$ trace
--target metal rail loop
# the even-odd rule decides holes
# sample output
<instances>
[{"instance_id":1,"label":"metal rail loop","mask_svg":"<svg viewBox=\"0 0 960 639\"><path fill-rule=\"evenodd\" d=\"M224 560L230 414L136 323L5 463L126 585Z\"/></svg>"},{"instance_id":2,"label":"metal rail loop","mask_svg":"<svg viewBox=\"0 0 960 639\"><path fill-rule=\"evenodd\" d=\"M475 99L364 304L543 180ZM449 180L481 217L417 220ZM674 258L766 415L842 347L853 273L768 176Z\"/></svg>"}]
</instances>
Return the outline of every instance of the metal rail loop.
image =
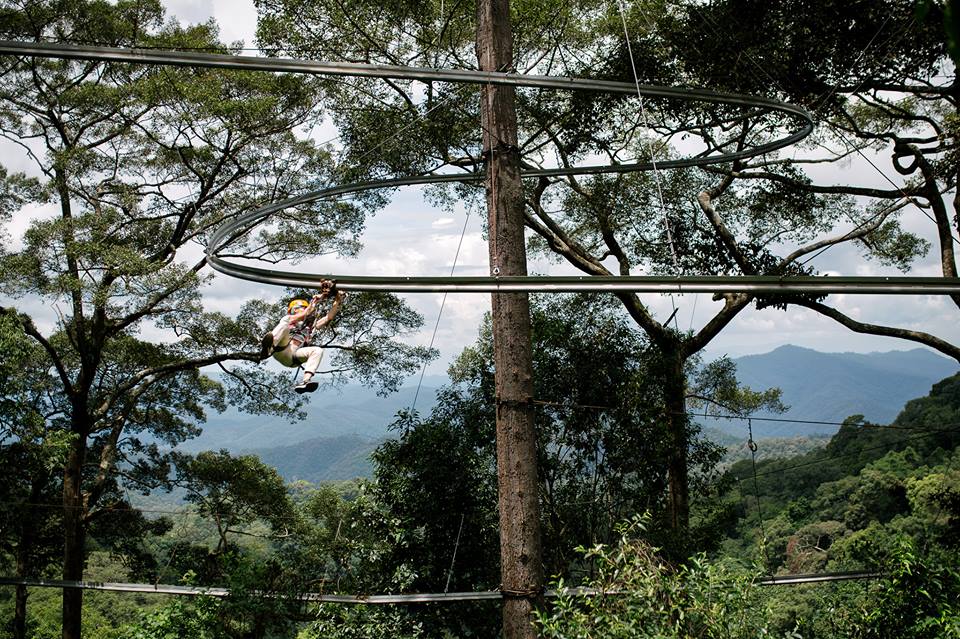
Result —
<instances>
[{"instance_id":1,"label":"metal rail loop","mask_svg":"<svg viewBox=\"0 0 960 639\"><path fill-rule=\"evenodd\" d=\"M143 49L0 40L0 54L39 57L168 66L199 67L282 73L417 80L427 82L506 85L515 87L611 93L632 96L638 93L650 97L760 108L778 112L801 121L803 125L785 137L734 152L657 162L657 167L665 169L724 163L765 154L791 145L809 135L813 128L812 116L800 106L772 99L699 89L658 86L581 78L481 71L317 61L296 59ZM593 173L627 172L654 168L652 163L633 163L613 166L605 165L579 167L570 171L559 169L535 174L547 176Z\"/></svg>"},{"instance_id":2,"label":"metal rail loop","mask_svg":"<svg viewBox=\"0 0 960 639\"><path fill-rule=\"evenodd\" d=\"M666 169L724 163L768 153L795 143L812 131L813 123L810 115L800 107L771 99L686 88L637 85L632 83L469 70L450 70L232 55L28 42L0 41L0 54L86 60L106 62L199 67L341 76L403 79L460 83L509 85L517 87L577 91L593 91L627 95L640 94L651 97L760 108L778 112L800 121L802 126L785 137L735 152L662 161L655 166L650 162L615 165L586 166L569 169L545 169L524 171L524 177L554 177L577 174L622 173L660 168ZM244 265L221 258L218 253L232 241L272 214L291 207L303 205L322 199L369 190L409 185L481 181L484 176L479 173L431 175L349 184L316 191L262 207L221 225L208 241L206 252L211 267L225 274L257 282L293 286L315 286L321 279L333 277L346 289L363 290L443 291L448 290L484 292L504 290L505 281L488 278L464 284L425 282L418 278L382 278L380 283L339 275L311 275L289 270L281 271ZM674 285L632 280L616 283L582 279L575 282L510 282L508 290L599 290L652 290L674 290Z\"/></svg>"},{"instance_id":3,"label":"metal rail loop","mask_svg":"<svg viewBox=\"0 0 960 639\"><path fill-rule=\"evenodd\" d=\"M224 259L218 255L228 244L274 213L320 200L375 189L442 183L483 181L482 173L466 173L418 176L348 184L314 191L251 211L220 226L209 239L206 250L211 267L227 275L262 283L299 287L317 287L322 279L335 279L344 290L385 290L401 292L562 292L586 291L683 293L749 292L758 294L799 293L960 294L960 282L957 278L865 277L659 277L639 276L617 277L363 277L333 274L310 274L292 270L265 269ZM638 90L636 84L598 80L462 70L449 70L202 53L117 48L45 43L0 41L0 54L142 64L216 68L255 71L503 85L556 90L595 91L634 96ZM811 116L802 108L776 100L703 90L640 85L639 92L646 96L769 109L799 119L804 125L786 137L737 152L662 161L656 167L666 169L730 162L777 150L804 138L813 128ZM524 177L555 177L578 174L621 173L654 169L652 162L523 171Z\"/></svg>"}]
</instances>

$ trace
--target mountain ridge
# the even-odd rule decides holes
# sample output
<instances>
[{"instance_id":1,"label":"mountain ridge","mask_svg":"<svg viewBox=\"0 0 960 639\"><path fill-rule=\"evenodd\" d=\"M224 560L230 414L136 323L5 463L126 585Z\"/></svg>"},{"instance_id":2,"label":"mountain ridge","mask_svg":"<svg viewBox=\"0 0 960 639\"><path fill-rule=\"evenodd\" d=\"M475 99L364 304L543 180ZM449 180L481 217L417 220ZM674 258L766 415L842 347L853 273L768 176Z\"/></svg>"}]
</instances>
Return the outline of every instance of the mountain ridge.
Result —
<instances>
[{"instance_id":1,"label":"mountain ridge","mask_svg":"<svg viewBox=\"0 0 960 639\"><path fill-rule=\"evenodd\" d=\"M792 345L784 345L767 353L734 358L740 383L755 390L778 387L783 391L782 400L790 409L784 413L757 412L754 417L838 423L853 415L862 414L869 422L890 424L909 400L926 395L934 384L960 370L960 364L923 348L869 353L827 353ZM753 424L755 437L786 437L835 433L838 427L827 424L802 424L782 422L760 422ZM747 428L745 423L734 424L728 420L704 420L704 423L734 435L746 435Z\"/></svg>"},{"instance_id":2,"label":"mountain ridge","mask_svg":"<svg viewBox=\"0 0 960 639\"><path fill-rule=\"evenodd\" d=\"M927 395L933 384L959 371L958 363L924 349L863 353L828 353L786 344L767 353L734 358L740 383L757 390L779 387L790 410L783 414L757 413L752 424L754 439L791 438L833 434L838 426L769 421L765 419L784 419L839 423L851 415L862 414L873 423L891 423L909 400ZM418 389L411 385L388 397L376 397L371 389L351 386L318 391L305 421L290 424L279 418L245 415L234 411L210 417L201 436L180 447L187 452L223 448L235 453L256 454L276 468L288 480L324 481L369 476L372 470L368 455L390 434L389 427L398 411L410 408ZM747 420L697 418L712 438L729 443L747 440ZM430 386L420 386L416 407L424 415L430 412L444 378L429 378Z\"/></svg>"}]
</instances>

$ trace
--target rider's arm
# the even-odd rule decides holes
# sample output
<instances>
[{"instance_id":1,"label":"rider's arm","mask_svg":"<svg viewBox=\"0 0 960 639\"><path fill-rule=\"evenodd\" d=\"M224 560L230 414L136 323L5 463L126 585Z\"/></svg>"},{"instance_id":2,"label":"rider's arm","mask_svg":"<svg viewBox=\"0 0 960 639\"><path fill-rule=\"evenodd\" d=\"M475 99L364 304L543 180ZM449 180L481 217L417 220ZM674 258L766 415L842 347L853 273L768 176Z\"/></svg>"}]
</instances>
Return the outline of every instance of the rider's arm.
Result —
<instances>
[{"instance_id":1,"label":"rider's arm","mask_svg":"<svg viewBox=\"0 0 960 639\"><path fill-rule=\"evenodd\" d=\"M332 321L335 317L340 309L344 297L344 293L338 290L333 303L327 315L317 320L315 325L315 329L319 329Z\"/></svg>"}]
</instances>

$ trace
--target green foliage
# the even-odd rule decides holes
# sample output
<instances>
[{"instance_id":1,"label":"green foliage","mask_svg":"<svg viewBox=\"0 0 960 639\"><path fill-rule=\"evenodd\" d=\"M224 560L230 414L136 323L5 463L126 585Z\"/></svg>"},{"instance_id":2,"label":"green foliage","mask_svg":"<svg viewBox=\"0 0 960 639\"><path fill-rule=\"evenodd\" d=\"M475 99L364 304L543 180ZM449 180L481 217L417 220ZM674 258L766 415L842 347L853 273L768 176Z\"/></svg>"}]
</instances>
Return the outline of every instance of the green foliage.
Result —
<instances>
[{"instance_id":1,"label":"green foliage","mask_svg":"<svg viewBox=\"0 0 960 639\"><path fill-rule=\"evenodd\" d=\"M158 610L146 614L141 622L127 631L129 639L174 639L182 637L189 637L199 639L228 639L232 636L225 632L220 624L219 612L219 602L209 596L188 597L175 598Z\"/></svg>"},{"instance_id":2,"label":"green foliage","mask_svg":"<svg viewBox=\"0 0 960 639\"><path fill-rule=\"evenodd\" d=\"M216 522L219 538L217 553L228 550L228 534L241 532L242 528L258 520L268 522L274 534L280 534L294 525L294 510L284 482L275 469L264 464L257 457L250 455L234 457L224 450L218 452L204 451L193 457L177 454L177 483L186 490L185 501L197 505L199 514Z\"/></svg>"},{"instance_id":3,"label":"green foliage","mask_svg":"<svg viewBox=\"0 0 960 639\"><path fill-rule=\"evenodd\" d=\"M937 12L942 14L945 39L950 56L955 65L960 65L960 7L955 0L946 0L940 5L934 0L919 0L916 7L916 16L918 20L923 21L936 17Z\"/></svg>"},{"instance_id":4,"label":"green foliage","mask_svg":"<svg viewBox=\"0 0 960 639\"><path fill-rule=\"evenodd\" d=\"M316 547L331 549L323 582L339 591L430 592L496 588L499 582L492 347L489 323L484 325L476 345L466 349L450 368L453 385L440 391L437 404L428 417L401 413L394 424L400 436L381 445L374 455L376 481L355 500L345 504L327 489L312 494L306 502ZM664 403L658 371L662 362L614 305L596 296L535 297L532 306L536 410L545 563L549 572L579 579L596 568L571 548L613 540L617 521L644 507L655 508L659 521L664 518L665 469L662 460L667 444L662 424ZM419 608L415 614L390 610L321 608L319 622L309 636L377 637L389 628L435 636L491 636L500 624L491 604L461 604ZM689 462L698 469L695 525L682 545L708 547L730 515L729 504L714 499L724 488L711 471L720 453L713 446L697 442L692 449ZM701 395L712 400L720 395L749 411L764 400L735 388L732 366L727 361L697 377ZM681 545L660 526L645 534Z\"/></svg>"},{"instance_id":5,"label":"green foliage","mask_svg":"<svg viewBox=\"0 0 960 639\"><path fill-rule=\"evenodd\" d=\"M782 404L780 388L773 388L762 391L755 391L739 384L736 378L736 365L729 357L724 356L697 369L689 383L689 389L687 394L688 404L691 409L705 409L708 415L712 412L731 412L742 415L749 415L757 411L783 412L789 408Z\"/></svg>"},{"instance_id":6,"label":"green foliage","mask_svg":"<svg viewBox=\"0 0 960 639\"><path fill-rule=\"evenodd\" d=\"M740 474L739 496L746 504L736 531L724 545L724 554L740 556L766 552L766 569L772 573L866 570L884 574L875 582L789 589L768 589L765 598L772 613L768 627L773 634L795 630L805 638L864 637L951 637L957 633L957 523L958 517L957 482L960 454L952 424L960 399L956 392L959 379L955 376L936 383L928 396L910 401L890 427L865 424L860 416L849 418L825 449L795 457L758 463L758 481L766 539L759 539L759 518L755 506L751 473L748 463L736 462L731 471Z\"/></svg>"},{"instance_id":7,"label":"green foliage","mask_svg":"<svg viewBox=\"0 0 960 639\"><path fill-rule=\"evenodd\" d=\"M674 41L685 62L687 71L720 83L728 89L763 95L776 91L785 92L792 99L807 103L843 101L844 95L824 96L824 89L923 73L935 68L945 52L944 40L936 18L914 23L913 16L916 4L913 0L870 0L820 2L813 6L800 1L770 4L757 0L724 0L707 3L691 3L675 15ZM908 25L909 33L890 42L882 56L860 56L887 22ZM724 29L720 39L696 38L695 30ZM763 73L759 73L753 64L762 59ZM728 44L737 41L739 49L735 54Z\"/></svg>"},{"instance_id":8,"label":"green foliage","mask_svg":"<svg viewBox=\"0 0 960 639\"><path fill-rule=\"evenodd\" d=\"M307 629L301 630L296 639L391 639L395 637L407 637L418 639L431 636L423 630L423 624L416 620L416 616L395 607L369 606L333 607L328 611L321 609L320 618Z\"/></svg>"},{"instance_id":9,"label":"green foliage","mask_svg":"<svg viewBox=\"0 0 960 639\"><path fill-rule=\"evenodd\" d=\"M700 555L678 569L669 565L643 540L644 524L639 518L619 529L619 539L611 546L600 545L578 549L595 567L596 577L586 585L599 591L596 595L583 597L563 593L564 581L559 581L553 586L562 593L535 617L538 630L545 639L590 639L694 637L717 638L755 637L767 634L766 618L767 610L755 582L756 572L709 561Z\"/></svg>"},{"instance_id":10,"label":"green foliage","mask_svg":"<svg viewBox=\"0 0 960 639\"><path fill-rule=\"evenodd\" d=\"M89 591L83 601L83 636L92 639L129 639L130 628L145 614L162 604L164 597L153 594ZM30 588L25 622L26 636L31 639L60 639L62 635L61 606L61 591L54 588ZM126 580L128 573L124 566L104 552L96 551L90 553L88 560L88 576L91 581L104 581L113 582ZM4 588L0 593L0 618L5 622L0 628L0 639L12 639L14 635L8 623L14 619L13 588ZM57 579L57 574L48 576Z\"/></svg>"},{"instance_id":11,"label":"green foliage","mask_svg":"<svg viewBox=\"0 0 960 639\"><path fill-rule=\"evenodd\" d=\"M788 459L765 459L757 462L758 487L765 518L774 519L794 500L802 498L812 505L813 510L801 523L831 520L845 522L851 532L867 528L873 522L915 535L922 531L943 536L939 544L948 536L941 525L949 518L950 490L944 485L943 503L948 509L940 512L940 524L925 523L929 518L924 508L910 503L910 487L924 476L942 473L949 477L956 466L955 453L960 435L955 425L960 423L960 376L953 376L935 384L927 397L910 400L890 427L866 423L858 416L849 417L824 448ZM728 473L740 481L740 495L753 501L752 469L748 460L732 463ZM745 529L755 530L759 522L757 514L752 508L743 523ZM780 565L782 558L774 561L773 569ZM774 544L786 546L786 538ZM783 476L789 477L789 482L781 481Z\"/></svg>"},{"instance_id":12,"label":"green foliage","mask_svg":"<svg viewBox=\"0 0 960 639\"><path fill-rule=\"evenodd\" d=\"M384 395L398 390L402 382L421 369L424 363L436 357L439 351L428 347L404 344L394 340L398 336L409 334L420 328L423 322L422 317L405 304L396 295L382 292L361 292L350 295L344 308L338 315L336 324L328 341L341 341L344 335L352 336L351 343L345 348L335 350L332 363L334 371L346 371L366 385L378 389L378 394Z\"/></svg>"},{"instance_id":13,"label":"green foliage","mask_svg":"<svg viewBox=\"0 0 960 639\"><path fill-rule=\"evenodd\" d=\"M901 539L887 564L885 578L870 591L851 620L847 636L856 638L875 639L890 637L901 637L905 639L943 639L960 637L960 570L956 568L957 555L948 553L922 554L909 540Z\"/></svg>"},{"instance_id":14,"label":"green foliage","mask_svg":"<svg viewBox=\"0 0 960 639\"><path fill-rule=\"evenodd\" d=\"M932 471L924 476L910 478L906 481L907 497L913 512L923 515L928 527L936 529L938 541L950 548L960 548L960 461L955 451L953 463L937 472Z\"/></svg>"},{"instance_id":15,"label":"green foliage","mask_svg":"<svg viewBox=\"0 0 960 639\"><path fill-rule=\"evenodd\" d=\"M499 579L498 525L495 507L497 494L494 460L491 455L492 439L485 422L473 421L477 406L467 398L441 392L442 417L436 414L429 420L422 421L403 415L393 425L400 430L400 439L383 443L373 456L376 467L373 490L376 501L401 523L404 537L395 546L391 564L414 566L415 589L434 591L450 588L457 590L495 587Z\"/></svg>"},{"instance_id":16,"label":"green foliage","mask_svg":"<svg viewBox=\"0 0 960 639\"><path fill-rule=\"evenodd\" d=\"M446 545L431 554L422 541L434 531L449 525L449 516L434 523L419 524L409 512L400 512L393 504L380 502L380 497L389 493L366 483L346 487L348 499L344 499L342 489L326 486L305 491L298 498L304 523L297 535L299 542L283 548L278 556L317 591L346 594L433 591L444 589L431 578L450 559L445 553L454 543L453 539L436 539ZM393 632L398 636L439 636L446 630L456 636L487 636L496 626L495 604L465 602L412 608L401 607L320 605L314 616L316 622L302 632L302 637L381 637ZM485 582L470 583L470 579L482 579L485 566L478 568L471 557L471 542L461 539L457 553L451 590L483 588ZM484 558L496 562L495 530L480 533L485 544ZM407 507L430 511L429 485L419 495L419 507L412 502ZM462 531L464 539L478 535L465 526Z\"/></svg>"},{"instance_id":17,"label":"green foliage","mask_svg":"<svg viewBox=\"0 0 960 639\"><path fill-rule=\"evenodd\" d=\"M550 573L567 574L578 562L569 549L610 539L616 522L641 508L651 508L657 518L665 518L664 492L667 480L663 460L670 444L664 428L665 401L659 371L664 364L615 306L597 296L535 297L532 306L535 415L537 430L545 565ZM420 534L412 555L424 590L445 585L449 566L440 557L452 557L458 533L461 537L453 583L496 585L496 480L492 343L489 324L485 324L475 345L465 350L450 368L455 385L440 392L437 406L429 417L403 416L395 423L401 434L399 440L383 444L376 454L376 498ZM690 467L698 470L694 480L698 490L696 527L682 544L708 544L730 511L711 502L720 488L712 471L720 449L696 439L690 451ZM712 399L721 391L735 395L731 366L723 366L727 378L708 370L699 376L701 396ZM656 528L661 542L681 546L660 527Z\"/></svg>"},{"instance_id":18,"label":"green foliage","mask_svg":"<svg viewBox=\"0 0 960 639\"><path fill-rule=\"evenodd\" d=\"M875 567L887 559L893 551L896 537L903 534L950 548L956 537L951 531L957 513L952 486L958 462L956 452L940 465L928 466L913 448L891 452L846 476L825 468L834 460L809 455L757 465L769 476L759 478L761 502L767 524L767 545L771 553L770 570L784 569L790 572L809 572L822 569L858 569ZM740 523L740 535L746 536L757 529L759 520L753 508ZM753 485L745 468L745 475L739 489L741 496L753 506ZM780 475L779 466L790 474L789 486L772 478ZM814 475L818 468L823 472L819 480Z\"/></svg>"}]
</instances>

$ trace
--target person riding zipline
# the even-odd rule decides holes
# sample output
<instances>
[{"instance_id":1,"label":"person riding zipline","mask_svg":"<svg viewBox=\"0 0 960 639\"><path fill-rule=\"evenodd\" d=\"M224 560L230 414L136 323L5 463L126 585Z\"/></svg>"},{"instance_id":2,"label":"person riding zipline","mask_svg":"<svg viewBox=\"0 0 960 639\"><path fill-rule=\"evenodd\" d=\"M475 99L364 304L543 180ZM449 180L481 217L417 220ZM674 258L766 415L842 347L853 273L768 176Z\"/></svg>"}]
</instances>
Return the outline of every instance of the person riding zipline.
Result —
<instances>
[{"instance_id":1,"label":"person riding zipline","mask_svg":"<svg viewBox=\"0 0 960 639\"><path fill-rule=\"evenodd\" d=\"M341 307L345 293L337 291L333 282L328 280L321 283L321 292L309 301L302 299L293 299L288 306L288 314L282 318L273 330L263 335L261 342L260 359L265 359L271 355L284 366L296 368L302 365L304 369L303 380L293 388L297 393L314 392L320 384L312 379L320 365L324 348L310 344L313 333L332 322ZM332 293L335 298L328 313L322 317L314 317L320 303L329 298Z\"/></svg>"}]
</instances>

